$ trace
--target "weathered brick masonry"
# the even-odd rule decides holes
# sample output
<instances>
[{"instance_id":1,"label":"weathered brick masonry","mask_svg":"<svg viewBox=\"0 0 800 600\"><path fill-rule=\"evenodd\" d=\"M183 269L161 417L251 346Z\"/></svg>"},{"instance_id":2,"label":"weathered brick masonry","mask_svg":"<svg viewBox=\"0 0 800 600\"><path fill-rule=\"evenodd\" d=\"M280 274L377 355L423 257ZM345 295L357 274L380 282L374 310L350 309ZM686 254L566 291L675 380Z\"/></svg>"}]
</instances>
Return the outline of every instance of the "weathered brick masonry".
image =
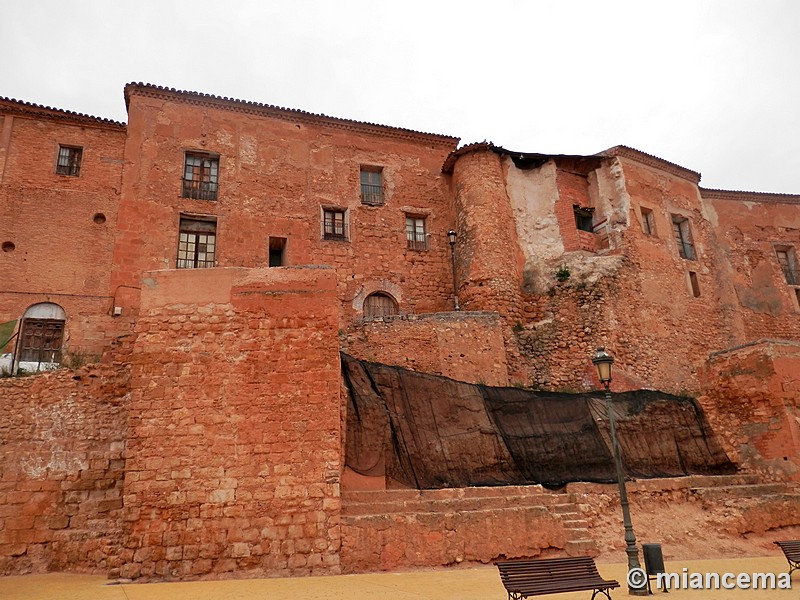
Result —
<instances>
[{"instance_id":1,"label":"weathered brick masonry","mask_svg":"<svg viewBox=\"0 0 800 600\"><path fill-rule=\"evenodd\" d=\"M607 346L615 356L614 390L648 388L698 396L729 453L752 478L780 482L800 479L796 345L800 340L799 195L703 190L697 172L622 145L589 157L512 152L485 142L457 148L459 139L142 84L125 88L128 124L0 98L0 324L13 321L19 333L37 306L64 312L61 366L77 366L102 356L102 365L0 381L0 572L13 573L50 569L90 570L143 579L324 573L434 565L551 551L581 553L594 550L571 502L579 500L586 521L596 524L613 499L591 487L554 499L540 490L385 490L386 484L352 476L343 465L344 414L338 352L469 381L567 391L597 385L589 358L596 346ZM763 505L750 498L740 521L755 520L761 530L791 526L784 509L796 500L781 497ZM713 492L696 495L685 482L658 497L718 507ZM213 243L186 244L186 226L213 233ZM484 527L487 546L470 546L470 532ZM193 198L183 187L198 184L214 193ZM16 361L21 350L18 336L3 350ZM378 182L373 197L362 190L363 181ZM538 530L535 538L519 536L526 527ZM45 342L28 337L28 352ZM179 248L193 256L179 266ZM464 312L454 311L454 286ZM351 487L340 499L340 477ZM457 233L452 255L447 231ZM65 173L62 154L73 156Z\"/></svg>"}]
</instances>

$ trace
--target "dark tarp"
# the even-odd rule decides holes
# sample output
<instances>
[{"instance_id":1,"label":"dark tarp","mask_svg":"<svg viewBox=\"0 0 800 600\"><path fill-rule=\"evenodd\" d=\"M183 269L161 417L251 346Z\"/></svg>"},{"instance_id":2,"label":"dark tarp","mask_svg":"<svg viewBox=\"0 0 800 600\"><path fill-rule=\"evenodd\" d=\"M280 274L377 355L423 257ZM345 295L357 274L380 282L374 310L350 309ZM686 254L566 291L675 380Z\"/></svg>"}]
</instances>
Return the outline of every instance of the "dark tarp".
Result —
<instances>
[{"instance_id":1,"label":"dark tarp","mask_svg":"<svg viewBox=\"0 0 800 600\"><path fill-rule=\"evenodd\" d=\"M405 485L421 489L490 485L540 484L555 486L572 481L616 482L608 427L607 408L602 392L567 394L475 385L395 367L361 361L342 354L344 378L349 391L346 439L346 466L363 475L384 475ZM638 478L729 473L736 471L715 438L696 400L653 391L639 391L613 394L613 407L626 474Z\"/></svg>"}]
</instances>

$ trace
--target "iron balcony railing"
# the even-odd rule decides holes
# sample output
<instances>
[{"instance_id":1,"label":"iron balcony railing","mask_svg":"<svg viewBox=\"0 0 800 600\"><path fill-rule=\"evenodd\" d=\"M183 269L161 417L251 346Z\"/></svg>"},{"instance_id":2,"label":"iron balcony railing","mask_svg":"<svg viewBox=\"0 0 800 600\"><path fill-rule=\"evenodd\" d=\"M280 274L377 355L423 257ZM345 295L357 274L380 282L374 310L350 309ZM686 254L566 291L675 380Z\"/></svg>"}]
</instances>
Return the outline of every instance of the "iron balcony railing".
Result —
<instances>
[{"instance_id":1,"label":"iron balcony railing","mask_svg":"<svg viewBox=\"0 0 800 600\"><path fill-rule=\"evenodd\" d=\"M191 180L183 179L183 191L182 196L186 198L205 200L217 200L217 182Z\"/></svg>"}]
</instances>

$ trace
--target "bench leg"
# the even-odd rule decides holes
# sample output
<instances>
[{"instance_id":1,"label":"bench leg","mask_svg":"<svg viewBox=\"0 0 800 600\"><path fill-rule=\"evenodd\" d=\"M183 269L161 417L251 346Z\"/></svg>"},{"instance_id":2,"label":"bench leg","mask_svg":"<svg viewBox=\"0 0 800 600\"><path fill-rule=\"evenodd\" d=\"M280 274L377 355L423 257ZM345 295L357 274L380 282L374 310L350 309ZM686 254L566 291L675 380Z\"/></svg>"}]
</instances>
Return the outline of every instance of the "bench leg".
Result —
<instances>
[{"instance_id":1,"label":"bench leg","mask_svg":"<svg viewBox=\"0 0 800 600\"><path fill-rule=\"evenodd\" d=\"M522 599L526 597L524 595L523 597L520 593L508 591L508 600L524 600Z\"/></svg>"},{"instance_id":2,"label":"bench leg","mask_svg":"<svg viewBox=\"0 0 800 600\"><path fill-rule=\"evenodd\" d=\"M794 570L800 570L800 561L795 561L787 559L788 562L790 567L789 574L790 579L791 575Z\"/></svg>"},{"instance_id":3,"label":"bench leg","mask_svg":"<svg viewBox=\"0 0 800 600\"><path fill-rule=\"evenodd\" d=\"M611 600L610 594L608 590L606 589L597 589L593 591L593 594L591 600L594 600L596 595L599 594L603 594L608 598L606 599Z\"/></svg>"}]
</instances>

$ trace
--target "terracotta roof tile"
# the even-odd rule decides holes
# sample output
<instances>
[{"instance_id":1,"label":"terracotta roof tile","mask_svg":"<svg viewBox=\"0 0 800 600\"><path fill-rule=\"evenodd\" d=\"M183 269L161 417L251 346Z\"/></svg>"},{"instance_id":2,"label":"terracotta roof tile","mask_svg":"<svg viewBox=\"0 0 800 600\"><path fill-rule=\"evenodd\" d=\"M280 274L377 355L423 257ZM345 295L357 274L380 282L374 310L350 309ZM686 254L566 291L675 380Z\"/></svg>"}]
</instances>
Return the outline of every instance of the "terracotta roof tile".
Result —
<instances>
[{"instance_id":1,"label":"terracotta roof tile","mask_svg":"<svg viewBox=\"0 0 800 600\"><path fill-rule=\"evenodd\" d=\"M295 121L321 123L335 128L376 132L386 135L408 139L421 138L441 144L456 145L460 138L439 134L429 133L372 123L346 119L289 108L192 91L180 90L139 82L132 82L125 86L125 96L126 106L129 106L130 96L134 94L156 97L168 96L190 103L221 107L226 109L253 114L261 114Z\"/></svg>"},{"instance_id":2,"label":"terracotta roof tile","mask_svg":"<svg viewBox=\"0 0 800 600\"><path fill-rule=\"evenodd\" d=\"M118 128L125 128L127 124L120 122L76 112L22 101L11 98L4 97L0 97L0 112L22 115L26 115L49 118L68 121L81 124L90 124Z\"/></svg>"}]
</instances>

